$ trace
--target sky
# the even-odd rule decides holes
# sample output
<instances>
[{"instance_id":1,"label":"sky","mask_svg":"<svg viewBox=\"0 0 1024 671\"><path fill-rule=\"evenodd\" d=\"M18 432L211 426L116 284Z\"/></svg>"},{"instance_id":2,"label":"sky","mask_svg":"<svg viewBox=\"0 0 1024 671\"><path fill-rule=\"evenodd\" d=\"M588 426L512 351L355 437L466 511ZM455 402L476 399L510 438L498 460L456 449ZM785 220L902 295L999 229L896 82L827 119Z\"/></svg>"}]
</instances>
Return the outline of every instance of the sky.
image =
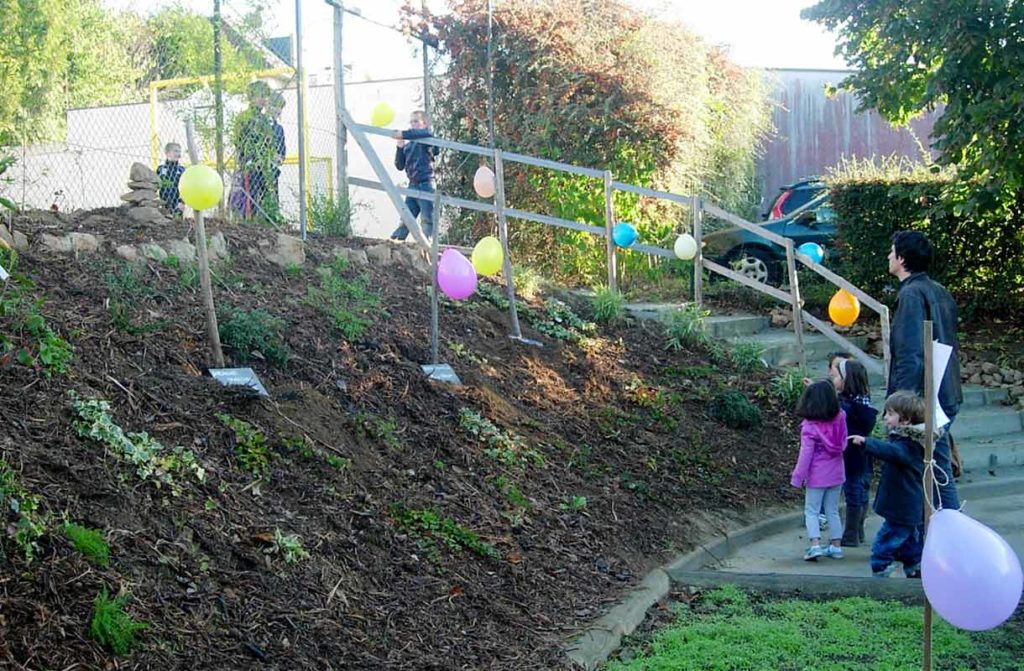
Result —
<instances>
[{"instance_id":1,"label":"sky","mask_svg":"<svg viewBox=\"0 0 1024 671\"><path fill-rule=\"evenodd\" d=\"M815 0L627 0L634 6L661 16L683 22L711 43L725 46L736 63L746 66L771 68L845 69L844 61L834 56L835 37L818 25L800 18L800 10L812 4ZM361 12L364 19L346 13L344 45L346 65L354 64L353 80L416 76L421 71L418 57L403 36L376 25L372 21L388 25L396 25L401 0L345 0L346 7ZM304 64L310 73L322 72L331 65L332 9L322 0L301 0L303 17ZM291 0L271 0L270 35L293 34L295 3ZM121 9L151 10L172 4L168 1L122 0L102 0L109 6ZM239 16L246 10L246 0L222 0L224 15L229 19ZM211 12L212 0L179 0L181 4L198 12ZM427 0L434 12L444 10L444 0Z\"/></svg>"}]
</instances>

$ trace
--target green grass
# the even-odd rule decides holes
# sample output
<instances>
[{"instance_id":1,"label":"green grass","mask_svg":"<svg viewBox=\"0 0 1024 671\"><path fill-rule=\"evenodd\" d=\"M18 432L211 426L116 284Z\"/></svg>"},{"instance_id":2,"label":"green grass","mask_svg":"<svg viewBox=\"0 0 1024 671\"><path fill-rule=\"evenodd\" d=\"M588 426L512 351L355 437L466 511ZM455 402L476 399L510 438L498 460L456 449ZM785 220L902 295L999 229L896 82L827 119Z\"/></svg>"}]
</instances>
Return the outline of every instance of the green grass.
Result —
<instances>
[{"instance_id":1,"label":"green grass","mask_svg":"<svg viewBox=\"0 0 1024 671\"><path fill-rule=\"evenodd\" d=\"M609 662L605 671L729 671L750 670L801 671L805 669L914 671L921 668L922 608L858 597L819 602L798 600L758 601L730 585L705 593L689 605L676 605L677 621L638 646L637 655L628 662ZM978 669L996 671L1024 669L1018 651L1024 647L1024 626L1019 619L991 632L971 634L957 630L936 618L933 634L933 655L936 671Z\"/></svg>"},{"instance_id":2,"label":"green grass","mask_svg":"<svg viewBox=\"0 0 1024 671\"><path fill-rule=\"evenodd\" d=\"M103 534L100 530L92 529L68 522L64 524L62 528L65 535L73 545L76 551L103 567L109 566L110 549L104 538Z\"/></svg>"},{"instance_id":3,"label":"green grass","mask_svg":"<svg viewBox=\"0 0 1024 671\"><path fill-rule=\"evenodd\" d=\"M93 638L116 655L126 655L137 645L136 634L149 626L144 623L136 622L129 614L124 611L124 606L127 602L127 595L120 595L111 601L107 591L104 587L94 602L94 608L90 626L90 632Z\"/></svg>"}]
</instances>

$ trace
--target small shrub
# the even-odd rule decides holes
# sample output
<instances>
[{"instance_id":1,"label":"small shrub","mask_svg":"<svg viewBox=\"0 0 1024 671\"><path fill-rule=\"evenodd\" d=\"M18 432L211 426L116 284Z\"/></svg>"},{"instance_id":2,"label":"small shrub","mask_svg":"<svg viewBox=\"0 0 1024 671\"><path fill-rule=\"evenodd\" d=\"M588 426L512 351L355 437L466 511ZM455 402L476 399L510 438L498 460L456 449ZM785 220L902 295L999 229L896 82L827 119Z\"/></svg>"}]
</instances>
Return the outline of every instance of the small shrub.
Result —
<instances>
[{"instance_id":1,"label":"small shrub","mask_svg":"<svg viewBox=\"0 0 1024 671\"><path fill-rule=\"evenodd\" d=\"M599 323L609 324L621 321L625 313L626 300L622 294L605 286L594 287L594 295L592 299L592 308L595 321Z\"/></svg>"},{"instance_id":2,"label":"small shrub","mask_svg":"<svg viewBox=\"0 0 1024 671\"><path fill-rule=\"evenodd\" d=\"M733 345L728 356L738 372L747 374L762 370L767 367L763 359L765 350L762 346L756 343L748 343L743 342Z\"/></svg>"},{"instance_id":3,"label":"small shrub","mask_svg":"<svg viewBox=\"0 0 1024 671\"><path fill-rule=\"evenodd\" d=\"M667 347L677 351L685 348L705 345L708 341L706 318L711 314L693 303L670 314L665 326L665 335L667 339Z\"/></svg>"},{"instance_id":4,"label":"small shrub","mask_svg":"<svg viewBox=\"0 0 1024 671\"><path fill-rule=\"evenodd\" d=\"M397 420L392 416L385 418L369 413L358 413L355 417L357 431L364 436L372 437L383 442L389 449L398 450L402 447L398 435L398 427Z\"/></svg>"},{"instance_id":5,"label":"small shrub","mask_svg":"<svg viewBox=\"0 0 1024 671\"><path fill-rule=\"evenodd\" d=\"M407 508L400 504L392 504L391 515L398 525L417 540L435 543L441 542L454 552L466 549L484 558L496 558L500 555L494 547L480 540L478 535L464 528L449 517L443 517L433 510L420 510Z\"/></svg>"},{"instance_id":6,"label":"small shrub","mask_svg":"<svg viewBox=\"0 0 1024 671\"><path fill-rule=\"evenodd\" d=\"M540 466L544 463L543 457L533 449L528 447L524 439L517 435L504 432L489 420L483 417L475 411L463 407L459 413L459 425L467 432L488 446L483 452L488 456L496 459L508 466L515 466L524 467L532 461L535 465Z\"/></svg>"},{"instance_id":7,"label":"small shrub","mask_svg":"<svg viewBox=\"0 0 1024 671\"><path fill-rule=\"evenodd\" d=\"M285 366L290 356L290 351L282 336L287 323L282 319L274 317L262 310L258 309L252 311L234 310L219 321L219 332L222 343L234 350L241 361L248 361L253 352L259 352L270 363L279 367Z\"/></svg>"},{"instance_id":8,"label":"small shrub","mask_svg":"<svg viewBox=\"0 0 1024 671\"><path fill-rule=\"evenodd\" d=\"M811 375L807 371L799 369L787 369L773 378L769 386L769 392L771 396L785 407L790 409L794 409L804 390L803 380Z\"/></svg>"},{"instance_id":9,"label":"small shrub","mask_svg":"<svg viewBox=\"0 0 1024 671\"><path fill-rule=\"evenodd\" d=\"M351 235L351 220L354 209L343 189L339 192L337 200L332 194L316 189L311 193L308 211L311 226L311 230L333 237L347 237Z\"/></svg>"},{"instance_id":10,"label":"small shrub","mask_svg":"<svg viewBox=\"0 0 1024 671\"><path fill-rule=\"evenodd\" d=\"M761 424L761 414L759 408L751 403L743 394L737 391L729 391L715 396L709 404L709 413L712 418L734 429L745 429L757 427Z\"/></svg>"},{"instance_id":11,"label":"small shrub","mask_svg":"<svg viewBox=\"0 0 1024 671\"><path fill-rule=\"evenodd\" d=\"M515 266L513 269L513 283L516 291L516 295L526 300L531 301L539 298L544 280L540 273L530 267L520 266Z\"/></svg>"},{"instance_id":12,"label":"small shrub","mask_svg":"<svg viewBox=\"0 0 1024 671\"><path fill-rule=\"evenodd\" d=\"M274 537L272 547L267 550L267 554L278 554L283 557L286 564L294 564L306 559L311 558L309 552L304 549L297 535L284 535L279 528L275 528Z\"/></svg>"},{"instance_id":13,"label":"small shrub","mask_svg":"<svg viewBox=\"0 0 1024 671\"><path fill-rule=\"evenodd\" d=\"M62 530L77 552L101 566L109 566L109 559L110 549L101 531L81 526L73 523L68 522L63 525Z\"/></svg>"},{"instance_id":14,"label":"small shrub","mask_svg":"<svg viewBox=\"0 0 1024 671\"><path fill-rule=\"evenodd\" d=\"M248 422L220 412L217 417L224 425L233 431L235 443L235 454L242 468L256 477L260 477L269 470L269 455L267 447L267 439L264 433Z\"/></svg>"},{"instance_id":15,"label":"small shrub","mask_svg":"<svg viewBox=\"0 0 1024 671\"><path fill-rule=\"evenodd\" d=\"M559 506L561 510L573 512L580 512L586 509L587 505L587 501L586 496L574 495L562 502Z\"/></svg>"},{"instance_id":16,"label":"small shrub","mask_svg":"<svg viewBox=\"0 0 1024 671\"><path fill-rule=\"evenodd\" d=\"M529 500L524 496L514 481L504 475L499 475L494 482L496 488L504 494L509 503L516 507L529 511L532 507Z\"/></svg>"},{"instance_id":17,"label":"small shrub","mask_svg":"<svg viewBox=\"0 0 1024 671\"><path fill-rule=\"evenodd\" d=\"M111 600L105 587L96 598L90 626L90 632L93 638L116 655L125 655L138 644L135 638L137 633L146 629L148 625L135 621L123 610L129 596L122 595Z\"/></svg>"},{"instance_id":18,"label":"small shrub","mask_svg":"<svg viewBox=\"0 0 1024 671\"><path fill-rule=\"evenodd\" d=\"M0 527L13 539L24 555L27 562L31 562L41 550L38 541L46 533L48 518L40 512L41 498L25 490L18 481L17 473L0 457Z\"/></svg>"},{"instance_id":19,"label":"small shrub","mask_svg":"<svg viewBox=\"0 0 1024 671\"><path fill-rule=\"evenodd\" d=\"M299 277L302 273L302 267L299 263L289 262L285 268L285 272L288 276L293 277Z\"/></svg>"},{"instance_id":20,"label":"small shrub","mask_svg":"<svg viewBox=\"0 0 1024 671\"><path fill-rule=\"evenodd\" d=\"M353 340L359 338L371 321L371 316L379 307L379 297L367 288L368 281L364 276L354 281L344 277L343 273L347 266L345 259L339 256L332 265L319 267L316 271L320 277L320 286L307 286L307 295L304 302L331 319L334 325L346 339Z\"/></svg>"},{"instance_id":21,"label":"small shrub","mask_svg":"<svg viewBox=\"0 0 1024 671\"><path fill-rule=\"evenodd\" d=\"M505 311L509 309L509 302L507 297L505 288L497 284L489 282L480 282L477 287L476 294L480 297L500 310Z\"/></svg>"},{"instance_id":22,"label":"small shrub","mask_svg":"<svg viewBox=\"0 0 1024 671\"><path fill-rule=\"evenodd\" d=\"M530 324L539 332L552 337L582 345L586 345L590 336L596 332L596 327L594 323L583 320L565 303L556 299L546 299L544 303L543 314L531 309L526 316Z\"/></svg>"}]
</instances>

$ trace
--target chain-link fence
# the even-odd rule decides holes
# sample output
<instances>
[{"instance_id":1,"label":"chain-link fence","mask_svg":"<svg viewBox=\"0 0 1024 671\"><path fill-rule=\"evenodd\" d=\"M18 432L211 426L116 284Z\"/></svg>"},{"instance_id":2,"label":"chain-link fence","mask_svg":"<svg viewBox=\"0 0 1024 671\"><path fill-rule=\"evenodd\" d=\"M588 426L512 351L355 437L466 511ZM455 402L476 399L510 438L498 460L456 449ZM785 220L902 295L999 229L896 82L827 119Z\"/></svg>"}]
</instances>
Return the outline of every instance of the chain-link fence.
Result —
<instances>
[{"instance_id":1,"label":"chain-link fence","mask_svg":"<svg viewBox=\"0 0 1024 671\"><path fill-rule=\"evenodd\" d=\"M335 73L330 69L335 41L331 30L334 10L328 3L303 3L305 78L296 69L295 3L287 0L199 0L94 0L94 30L83 47L55 62L53 79L41 82L71 91L61 99L13 99L13 113L0 104L0 155L16 159L0 181L0 193L20 207L64 211L119 206L126 202L147 203L173 210L177 205L173 181L180 171L165 165L180 146L180 165L190 165L185 128L190 119L195 128L200 161L224 171L226 214L287 227L297 227L301 200L309 206L308 226L325 228L338 192L337 167L343 157L337 142ZM362 17L358 9L346 13L346 104L356 118L368 119L374 103L385 99L397 110L396 125L422 103L419 54L399 30L399 0L371 3L380 21ZM397 216L378 194L355 193L364 206L356 208L357 232L384 235ZM349 152L352 171L373 174L360 151L354 147ZM92 63L87 80L65 61ZM377 151L388 165L394 148L381 139ZM139 162L158 173L157 183L131 167ZM52 8L42 22L73 19ZM48 124L25 122L35 114L52 119ZM373 44L391 55L384 67ZM217 32L221 49L217 59L214 47ZM304 115L299 112L300 87L303 93ZM305 182L300 186L300 167L305 169Z\"/></svg>"}]
</instances>

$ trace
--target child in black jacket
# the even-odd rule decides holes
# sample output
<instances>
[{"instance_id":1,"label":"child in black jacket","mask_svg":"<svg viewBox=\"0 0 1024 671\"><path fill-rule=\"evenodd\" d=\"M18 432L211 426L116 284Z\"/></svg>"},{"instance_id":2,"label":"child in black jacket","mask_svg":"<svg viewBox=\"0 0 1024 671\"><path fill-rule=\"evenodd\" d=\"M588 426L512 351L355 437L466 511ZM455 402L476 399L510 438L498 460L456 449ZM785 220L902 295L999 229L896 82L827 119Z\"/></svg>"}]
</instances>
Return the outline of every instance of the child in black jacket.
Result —
<instances>
[{"instance_id":1,"label":"child in black jacket","mask_svg":"<svg viewBox=\"0 0 1024 671\"><path fill-rule=\"evenodd\" d=\"M896 391L886 401L883 418L889 433L889 442L857 435L850 438L854 444L864 446L866 452L883 462L873 510L885 520L873 541L870 560L873 576L884 578L891 576L894 561L900 561L907 578L920 578L920 565L923 548L923 513L924 497L922 480L924 469L924 430L925 404L921 397L911 391Z\"/></svg>"},{"instance_id":2,"label":"child in black jacket","mask_svg":"<svg viewBox=\"0 0 1024 671\"><path fill-rule=\"evenodd\" d=\"M871 404L868 372L864 365L859 362L838 357L830 370L842 409L845 413L848 435L870 436L874 428L878 412ZM856 547L865 541L864 525L868 506L872 466L870 458L862 447L850 445L843 454L846 477L844 491L846 506L846 518L841 542L842 546Z\"/></svg>"},{"instance_id":3,"label":"child in black jacket","mask_svg":"<svg viewBox=\"0 0 1024 671\"><path fill-rule=\"evenodd\" d=\"M424 111L418 110L412 113L410 120L411 129L396 132L394 136L398 143L395 158L395 168L407 172L410 189L432 193L434 189L434 178L433 161L439 152L438 148L415 142L406 141L433 137L429 125L429 119ZM433 236L433 202L429 199L418 199L410 196L405 199L405 203L415 219L422 213L423 231L427 239ZM390 240L405 241L409 234L409 229L402 223L390 236Z\"/></svg>"}]
</instances>

